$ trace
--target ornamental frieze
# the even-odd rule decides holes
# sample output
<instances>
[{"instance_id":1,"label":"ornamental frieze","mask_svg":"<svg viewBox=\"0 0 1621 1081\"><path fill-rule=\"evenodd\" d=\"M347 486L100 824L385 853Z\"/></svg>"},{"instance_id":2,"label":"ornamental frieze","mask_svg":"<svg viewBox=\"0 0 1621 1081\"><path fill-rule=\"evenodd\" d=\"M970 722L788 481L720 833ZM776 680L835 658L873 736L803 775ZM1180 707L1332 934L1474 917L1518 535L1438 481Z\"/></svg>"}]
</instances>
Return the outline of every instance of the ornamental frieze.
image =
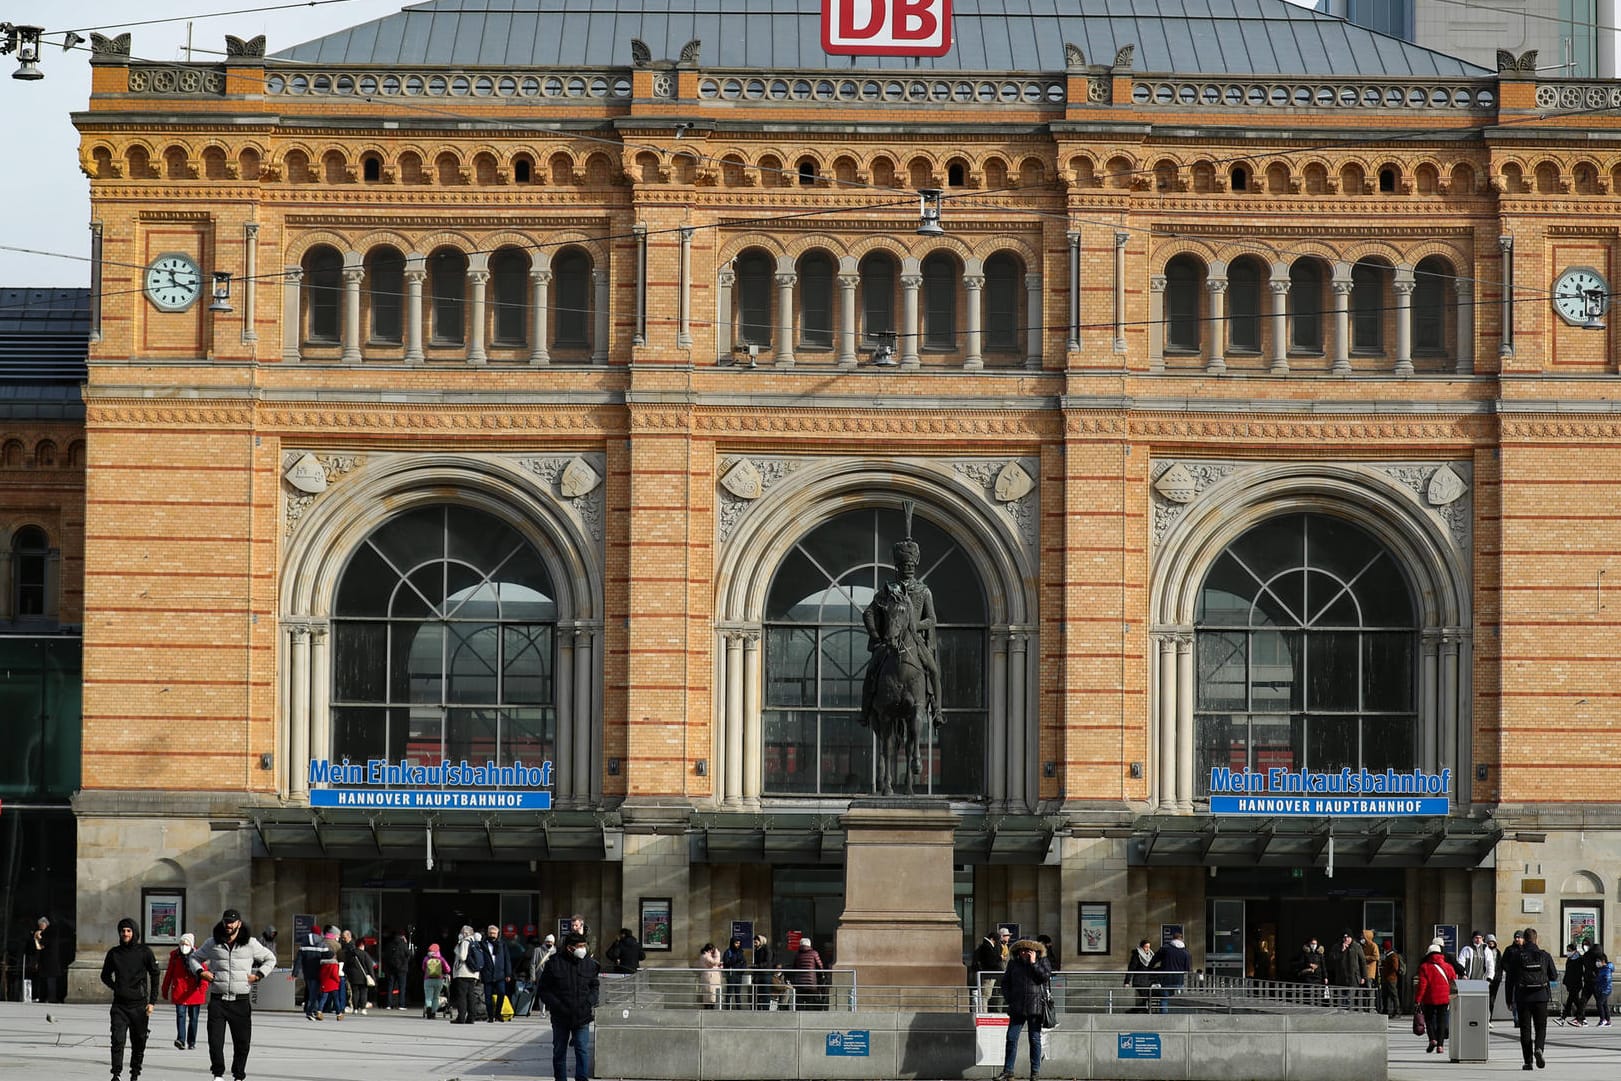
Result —
<instances>
[{"instance_id":1,"label":"ornamental frieze","mask_svg":"<svg viewBox=\"0 0 1621 1081\"><path fill-rule=\"evenodd\" d=\"M1056 436L1056 418L1033 410L1029 412L916 416L831 415L818 413L694 414L691 418L692 429L699 432L750 433L789 433L862 436L884 435L953 438L970 436L1039 438Z\"/></svg>"},{"instance_id":2,"label":"ornamental frieze","mask_svg":"<svg viewBox=\"0 0 1621 1081\"><path fill-rule=\"evenodd\" d=\"M86 427L146 426L169 426L224 428L247 428L254 422L252 409L220 407L185 407L97 403L93 398L86 401Z\"/></svg>"},{"instance_id":3,"label":"ornamental frieze","mask_svg":"<svg viewBox=\"0 0 1621 1081\"><path fill-rule=\"evenodd\" d=\"M476 411L442 412L438 411L354 410L267 409L258 415L262 427L285 430L338 429L349 431L536 431L607 434L622 430L621 416L605 412L546 412L524 413Z\"/></svg>"}]
</instances>

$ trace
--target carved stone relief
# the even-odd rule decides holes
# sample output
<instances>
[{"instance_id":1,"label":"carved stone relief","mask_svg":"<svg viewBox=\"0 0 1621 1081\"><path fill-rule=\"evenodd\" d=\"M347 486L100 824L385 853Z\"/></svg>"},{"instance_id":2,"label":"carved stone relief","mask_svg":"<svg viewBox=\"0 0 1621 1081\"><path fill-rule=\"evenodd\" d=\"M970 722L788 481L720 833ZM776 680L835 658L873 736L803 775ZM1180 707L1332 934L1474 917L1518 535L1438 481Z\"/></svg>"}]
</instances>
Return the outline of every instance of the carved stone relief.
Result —
<instances>
[{"instance_id":1,"label":"carved stone relief","mask_svg":"<svg viewBox=\"0 0 1621 1081\"><path fill-rule=\"evenodd\" d=\"M365 455L337 455L288 449L282 457L284 508L284 534L289 536L315 501L334 483L345 475L365 464Z\"/></svg>"},{"instance_id":2,"label":"carved stone relief","mask_svg":"<svg viewBox=\"0 0 1621 1081\"><path fill-rule=\"evenodd\" d=\"M1153 510L1152 533L1153 544L1157 546L1190 504L1207 488L1231 474L1238 467L1236 463L1204 461L1160 461L1154 463L1150 472L1153 494Z\"/></svg>"},{"instance_id":3,"label":"carved stone relief","mask_svg":"<svg viewBox=\"0 0 1621 1081\"><path fill-rule=\"evenodd\" d=\"M1472 540L1472 463L1450 462L1446 463L1407 463L1384 465L1382 471L1417 493L1434 515L1444 522L1461 551L1470 552Z\"/></svg>"},{"instance_id":4,"label":"carved stone relief","mask_svg":"<svg viewBox=\"0 0 1621 1081\"><path fill-rule=\"evenodd\" d=\"M771 486L798 468L801 462L795 459L753 458L739 456L725 458L720 462L719 497L717 523L719 539L723 542L731 538L749 505L765 494Z\"/></svg>"},{"instance_id":5,"label":"carved stone relief","mask_svg":"<svg viewBox=\"0 0 1621 1081\"><path fill-rule=\"evenodd\" d=\"M1039 518L1036 479L1039 474L1038 461L1033 458L960 460L952 463L955 473L979 483L987 501L1011 519L1024 543L1032 548L1038 541Z\"/></svg>"},{"instance_id":6,"label":"carved stone relief","mask_svg":"<svg viewBox=\"0 0 1621 1081\"><path fill-rule=\"evenodd\" d=\"M543 490L557 502L572 511L594 541L601 543L604 536L604 489L601 482L606 470L605 456L598 454L517 459L521 466L544 482Z\"/></svg>"}]
</instances>

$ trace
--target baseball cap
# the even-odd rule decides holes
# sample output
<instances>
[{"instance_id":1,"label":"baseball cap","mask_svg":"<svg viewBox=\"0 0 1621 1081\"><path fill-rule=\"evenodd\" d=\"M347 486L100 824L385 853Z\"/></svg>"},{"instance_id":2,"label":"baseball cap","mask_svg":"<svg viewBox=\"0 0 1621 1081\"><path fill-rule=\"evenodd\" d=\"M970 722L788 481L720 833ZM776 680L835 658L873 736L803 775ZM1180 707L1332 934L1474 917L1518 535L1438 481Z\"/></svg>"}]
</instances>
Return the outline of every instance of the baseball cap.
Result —
<instances>
[{"instance_id":1,"label":"baseball cap","mask_svg":"<svg viewBox=\"0 0 1621 1081\"><path fill-rule=\"evenodd\" d=\"M242 918L240 912L234 908L227 908L223 913L221 919L222 923L240 922Z\"/></svg>"}]
</instances>

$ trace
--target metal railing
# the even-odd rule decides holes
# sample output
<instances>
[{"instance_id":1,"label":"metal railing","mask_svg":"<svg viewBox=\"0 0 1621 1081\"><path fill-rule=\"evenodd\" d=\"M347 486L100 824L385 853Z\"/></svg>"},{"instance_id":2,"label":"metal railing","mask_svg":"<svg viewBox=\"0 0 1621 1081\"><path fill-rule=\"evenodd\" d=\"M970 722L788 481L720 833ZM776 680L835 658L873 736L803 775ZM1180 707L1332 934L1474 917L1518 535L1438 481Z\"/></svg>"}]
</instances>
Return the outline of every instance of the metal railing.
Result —
<instances>
[{"instance_id":1,"label":"metal railing","mask_svg":"<svg viewBox=\"0 0 1621 1081\"><path fill-rule=\"evenodd\" d=\"M1060 1017L1065 1013L1272 1013L1323 1008L1375 1013L1377 998L1374 987L1328 987L1324 985L1208 975L1200 972L1188 973L1182 986L1162 986L1162 973L1114 971L1054 972L1051 983L1055 1007ZM997 1013L1003 1009L999 987L1000 974L982 973L975 995L975 1008Z\"/></svg>"}]
</instances>

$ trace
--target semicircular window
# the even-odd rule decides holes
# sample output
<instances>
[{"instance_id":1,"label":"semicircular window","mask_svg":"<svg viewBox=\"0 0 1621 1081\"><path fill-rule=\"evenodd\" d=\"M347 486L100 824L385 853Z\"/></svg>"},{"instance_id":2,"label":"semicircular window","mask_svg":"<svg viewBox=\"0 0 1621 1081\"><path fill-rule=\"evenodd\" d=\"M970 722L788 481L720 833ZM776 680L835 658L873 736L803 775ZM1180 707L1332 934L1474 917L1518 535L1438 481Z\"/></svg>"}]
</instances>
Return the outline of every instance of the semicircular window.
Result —
<instances>
[{"instance_id":1,"label":"semicircular window","mask_svg":"<svg viewBox=\"0 0 1621 1081\"><path fill-rule=\"evenodd\" d=\"M896 577L890 548L906 534L900 510L864 509L841 514L806 534L789 552L772 580L765 613L764 789L767 795L850 795L872 791L876 757L874 736L860 721L863 687L869 656L863 613L881 586ZM922 551L917 576L932 591L936 615L943 727L923 734L920 743L922 773L915 785L921 795L980 796L985 786L988 621L985 593L976 568L961 547L944 531L919 517L913 521L913 536Z\"/></svg>"},{"instance_id":2,"label":"semicircular window","mask_svg":"<svg viewBox=\"0 0 1621 1081\"><path fill-rule=\"evenodd\" d=\"M378 758L414 764L459 763L538 766L554 756L554 643L558 609L550 576L533 545L508 524L485 512L458 505L436 505L402 513L375 530L353 553L340 578L332 622L332 758L358 762Z\"/></svg>"},{"instance_id":3,"label":"semicircular window","mask_svg":"<svg viewBox=\"0 0 1621 1081\"><path fill-rule=\"evenodd\" d=\"M1243 534L1219 556L1202 585L1196 618L1198 794L1207 795L1211 768L1334 771L1349 768L1412 770L1417 763L1416 669L1417 625L1411 586L1392 554L1366 531L1345 521L1324 515L1296 514L1268 520Z\"/></svg>"}]
</instances>

